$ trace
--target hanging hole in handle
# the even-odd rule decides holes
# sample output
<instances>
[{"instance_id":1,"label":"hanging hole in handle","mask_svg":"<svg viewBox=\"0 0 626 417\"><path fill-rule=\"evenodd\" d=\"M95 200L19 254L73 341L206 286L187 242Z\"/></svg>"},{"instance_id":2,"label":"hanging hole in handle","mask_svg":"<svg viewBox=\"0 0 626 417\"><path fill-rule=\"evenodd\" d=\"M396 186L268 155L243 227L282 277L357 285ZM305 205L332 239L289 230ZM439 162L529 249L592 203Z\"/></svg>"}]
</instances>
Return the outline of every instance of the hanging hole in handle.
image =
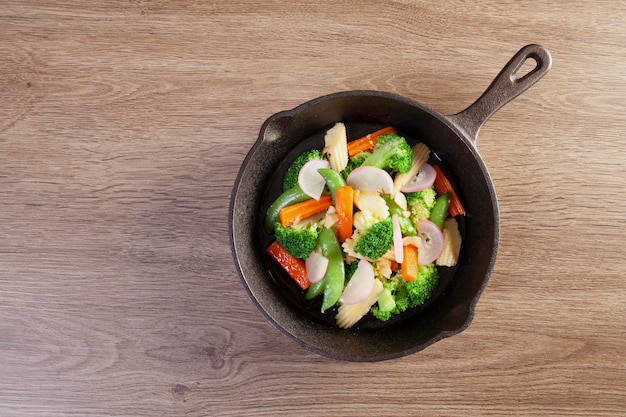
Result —
<instances>
[{"instance_id":1,"label":"hanging hole in handle","mask_svg":"<svg viewBox=\"0 0 626 417\"><path fill-rule=\"evenodd\" d=\"M516 83L520 82L533 74L539 70L540 62L540 57L535 54L530 54L526 59L521 62L519 67L512 73L510 77L511 81Z\"/></svg>"}]
</instances>

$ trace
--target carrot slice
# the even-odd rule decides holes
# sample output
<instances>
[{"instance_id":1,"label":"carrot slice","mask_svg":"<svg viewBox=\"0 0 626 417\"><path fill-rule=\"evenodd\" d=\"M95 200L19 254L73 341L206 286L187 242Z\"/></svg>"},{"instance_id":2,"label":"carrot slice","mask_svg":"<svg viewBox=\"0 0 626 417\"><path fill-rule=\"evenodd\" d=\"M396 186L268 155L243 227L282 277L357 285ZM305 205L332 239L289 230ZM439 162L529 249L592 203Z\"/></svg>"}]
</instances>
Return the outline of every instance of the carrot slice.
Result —
<instances>
[{"instance_id":1,"label":"carrot slice","mask_svg":"<svg viewBox=\"0 0 626 417\"><path fill-rule=\"evenodd\" d=\"M310 285L306 269L305 262L301 259L297 258L289 253L278 241L274 241L266 250L268 254L272 256L278 263L300 287L302 290L306 290Z\"/></svg>"},{"instance_id":2,"label":"carrot slice","mask_svg":"<svg viewBox=\"0 0 626 417\"><path fill-rule=\"evenodd\" d=\"M319 200L311 199L285 207L279 211L279 218L282 225L285 226L291 225L299 219L303 219L327 209L332 203L332 197L329 195L322 195Z\"/></svg>"},{"instance_id":3,"label":"carrot slice","mask_svg":"<svg viewBox=\"0 0 626 417\"><path fill-rule=\"evenodd\" d=\"M418 250L416 246L412 245L404 245L403 248L403 262L401 265L401 273L406 282L413 281L417 278L418 272Z\"/></svg>"},{"instance_id":4,"label":"carrot slice","mask_svg":"<svg viewBox=\"0 0 626 417\"><path fill-rule=\"evenodd\" d=\"M347 144L349 158L359 153L367 151L373 148L377 143L377 138L384 134L392 133L396 133L396 131L393 127L389 126L352 141Z\"/></svg>"},{"instance_id":5,"label":"carrot slice","mask_svg":"<svg viewBox=\"0 0 626 417\"><path fill-rule=\"evenodd\" d=\"M336 209L338 217L338 227L337 232L338 238L341 243L352 236L353 216L354 192L351 186L339 186L336 191Z\"/></svg>"},{"instance_id":6,"label":"carrot slice","mask_svg":"<svg viewBox=\"0 0 626 417\"><path fill-rule=\"evenodd\" d=\"M434 184L435 191L441 195L446 193L450 193L450 201L448 209L449 214L453 217L460 215L464 215L466 212L458 196L452 186L450 182L441 169L438 165L433 165L437 174Z\"/></svg>"}]
</instances>

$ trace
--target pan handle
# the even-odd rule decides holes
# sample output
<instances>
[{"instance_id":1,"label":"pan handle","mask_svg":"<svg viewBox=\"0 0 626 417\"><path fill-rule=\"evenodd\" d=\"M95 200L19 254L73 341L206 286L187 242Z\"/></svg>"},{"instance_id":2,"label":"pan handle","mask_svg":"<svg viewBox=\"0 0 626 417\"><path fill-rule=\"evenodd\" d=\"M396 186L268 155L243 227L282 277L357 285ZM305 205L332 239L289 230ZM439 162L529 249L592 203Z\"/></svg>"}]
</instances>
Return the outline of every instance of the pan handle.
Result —
<instances>
[{"instance_id":1,"label":"pan handle","mask_svg":"<svg viewBox=\"0 0 626 417\"><path fill-rule=\"evenodd\" d=\"M485 91L476 101L464 110L448 117L454 124L466 133L470 140L475 144L479 130L482 126L496 111L532 86L548 72L552 63L552 59L548 50L538 44L530 44L519 50L504 67ZM518 78L518 72L525 62L530 59L534 60L536 65L533 69Z\"/></svg>"}]
</instances>

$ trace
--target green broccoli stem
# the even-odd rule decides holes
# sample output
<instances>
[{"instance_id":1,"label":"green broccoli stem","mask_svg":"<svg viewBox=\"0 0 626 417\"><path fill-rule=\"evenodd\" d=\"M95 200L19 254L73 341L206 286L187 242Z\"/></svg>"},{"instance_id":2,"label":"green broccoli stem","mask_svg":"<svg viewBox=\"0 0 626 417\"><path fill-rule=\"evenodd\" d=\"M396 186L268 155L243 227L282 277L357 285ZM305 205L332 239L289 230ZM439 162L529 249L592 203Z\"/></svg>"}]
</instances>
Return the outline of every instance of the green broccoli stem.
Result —
<instances>
[{"instance_id":1,"label":"green broccoli stem","mask_svg":"<svg viewBox=\"0 0 626 417\"><path fill-rule=\"evenodd\" d=\"M383 169L387 168L387 164L390 157L392 155L396 152L392 146L387 148L382 148L374 152L365 159L362 164L364 166L373 166L378 168Z\"/></svg>"},{"instance_id":2,"label":"green broccoli stem","mask_svg":"<svg viewBox=\"0 0 626 417\"><path fill-rule=\"evenodd\" d=\"M363 161L363 165L372 166L383 169L404 173L410 170L412 163L412 150L404 138L396 134L391 133L379 136L377 143L368 157Z\"/></svg>"},{"instance_id":3,"label":"green broccoli stem","mask_svg":"<svg viewBox=\"0 0 626 417\"><path fill-rule=\"evenodd\" d=\"M378 299L378 307L381 311L385 312L392 311L396 307L396 303L393 296L391 292L388 288L384 288Z\"/></svg>"},{"instance_id":4,"label":"green broccoli stem","mask_svg":"<svg viewBox=\"0 0 626 417\"><path fill-rule=\"evenodd\" d=\"M295 186L282 193L269 207L266 213L264 224L265 229L269 232L273 232L275 223L276 223L279 217L279 213L282 208L304 201L310 198L297 184Z\"/></svg>"}]
</instances>

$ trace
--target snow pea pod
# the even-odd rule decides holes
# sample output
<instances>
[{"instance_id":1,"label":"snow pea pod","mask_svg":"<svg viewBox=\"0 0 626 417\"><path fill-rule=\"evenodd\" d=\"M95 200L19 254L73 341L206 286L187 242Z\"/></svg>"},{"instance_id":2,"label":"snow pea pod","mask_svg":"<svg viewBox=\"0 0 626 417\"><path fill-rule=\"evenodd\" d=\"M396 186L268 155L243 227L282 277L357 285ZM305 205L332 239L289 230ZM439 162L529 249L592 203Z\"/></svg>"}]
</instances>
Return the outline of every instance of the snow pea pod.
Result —
<instances>
[{"instance_id":1,"label":"snow pea pod","mask_svg":"<svg viewBox=\"0 0 626 417\"><path fill-rule=\"evenodd\" d=\"M322 177L325 181L327 186L330 191L333 203L334 205L336 202L336 191L339 187L347 185L342 175L332 169L328 168L321 168L317 171Z\"/></svg>"},{"instance_id":2,"label":"snow pea pod","mask_svg":"<svg viewBox=\"0 0 626 417\"><path fill-rule=\"evenodd\" d=\"M321 310L323 312L332 307L337 303L343 291L345 282L345 266L343 258L343 252L335 234L330 228L324 228L320 231L319 238L319 244L321 252L329 261L327 269L323 279L320 281L311 285L305 294L305 299L312 299L323 292L323 298Z\"/></svg>"},{"instance_id":3,"label":"snow pea pod","mask_svg":"<svg viewBox=\"0 0 626 417\"><path fill-rule=\"evenodd\" d=\"M274 229L274 224L278 221L280 209L304 201L310 198L298 185L296 185L282 193L269 207L266 213L264 224L265 228L268 232L272 232Z\"/></svg>"},{"instance_id":4,"label":"snow pea pod","mask_svg":"<svg viewBox=\"0 0 626 417\"><path fill-rule=\"evenodd\" d=\"M403 236L417 236L417 231L413 223L410 218L405 217L402 209L389 195L385 194L383 198L388 206L390 215L397 214L401 230Z\"/></svg>"},{"instance_id":5,"label":"snow pea pod","mask_svg":"<svg viewBox=\"0 0 626 417\"><path fill-rule=\"evenodd\" d=\"M447 216L448 207L450 202L450 193L446 193L441 195L437 198L433 207L430 214L429 220L438 226L439 229L442 230L444 222Z\"/></svg>"},{"instance_id":6,"label":"snow pea pod","mask_svg":"<svg viewBox=\"0 0 626 417\"><path fill-rule=\"evenodd\" d=\"M324 289L324 279L321 280L310 284L309 288L307 290L304 295L305 300L310 300L316 297L321 294Z\"/></svg>"}]
</instances>

